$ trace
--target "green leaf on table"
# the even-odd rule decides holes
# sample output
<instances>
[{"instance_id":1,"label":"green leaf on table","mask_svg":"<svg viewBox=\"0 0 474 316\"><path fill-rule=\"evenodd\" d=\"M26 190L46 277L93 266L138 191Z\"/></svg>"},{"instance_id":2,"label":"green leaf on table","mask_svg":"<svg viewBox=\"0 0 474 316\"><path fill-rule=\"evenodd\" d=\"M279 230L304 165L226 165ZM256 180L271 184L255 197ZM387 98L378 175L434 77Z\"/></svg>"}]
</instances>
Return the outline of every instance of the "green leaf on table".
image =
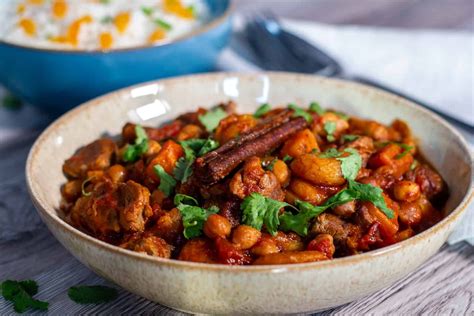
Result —
<instances>
[{"instance_id":1,"label":"green leaf on table","mask_svg":"<svg viewBox=\"0 0 474 316\"><path fill-rule=\"evenodd\" d=\"M48 309L49 304L50 303L34 299L33 296L37 294L38 290L38 286L36 282L32 280L17 281L11 280L7 280L2 282L0 287L2 295L6 300L11 301L14 305L14 309L17 313L21 313L25 312L28 308L40 310L44 311Z\"/></svg>"},{"instance_id":2,"label":"green leaf on table","mask_svg":"<svg viewBox=\"0 0 474 316\"><path fill-rule=\"evenodd\" d=\"M118 296L118 291L115 289L110 287L99 285L93 286L79 286L71 287L68 291L68 295L70 299L77 303L82 304L96 304L109 302L115 300Z\"/></svg>"}]
</instances>

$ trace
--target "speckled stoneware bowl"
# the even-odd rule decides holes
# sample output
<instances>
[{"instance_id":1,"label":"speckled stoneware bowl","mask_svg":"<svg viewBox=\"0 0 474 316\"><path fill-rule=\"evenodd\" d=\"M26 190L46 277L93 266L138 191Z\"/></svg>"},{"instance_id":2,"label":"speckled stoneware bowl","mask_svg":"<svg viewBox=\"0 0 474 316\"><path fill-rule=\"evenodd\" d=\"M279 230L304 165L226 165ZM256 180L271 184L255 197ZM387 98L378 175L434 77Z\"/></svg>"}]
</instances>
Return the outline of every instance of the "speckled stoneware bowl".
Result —
<instances>
[{"instance_id":1,"label":"speckled stoneware bowl","mask_svg":"<svg viewBox=\"0 0 474 316\"><path fill-rule=\"evenodd\" d=\"M363 85L312 76L284 73L241 74L229 73L217 73L171 79L147 83L117 91L91 101L65 114L44 131L32 148L26 166L27 182L32 199L42 218L56 238L77 258L96 273L141 296L176 309L190 312L219 314L266 313L292 313L322 310L352 301L385 287L414 270L438 250L458 222L472 197L472 159L465 142L457 132L439 117L403 99ZM359 255L316 263L273 266L231 266L195 263L156 258L122 249L94 239L64 222L59 215L60 187L65 181L61 168L63 161L77 149L103 135L118 135L124 122L131 121L152 125L169 120L184 112L193 110L198 106L210 106L229 99L236 100L240 111L253 112L258 104L265 102L276 105L293 102L304 106L315 99L324 106L330 106L346 112L388 123L397 117L406 120L420 141L421 150L447 181L451 194L446 206L446 218L430 229L403 242L378 250Z\"/></svg>"}]
</instances>

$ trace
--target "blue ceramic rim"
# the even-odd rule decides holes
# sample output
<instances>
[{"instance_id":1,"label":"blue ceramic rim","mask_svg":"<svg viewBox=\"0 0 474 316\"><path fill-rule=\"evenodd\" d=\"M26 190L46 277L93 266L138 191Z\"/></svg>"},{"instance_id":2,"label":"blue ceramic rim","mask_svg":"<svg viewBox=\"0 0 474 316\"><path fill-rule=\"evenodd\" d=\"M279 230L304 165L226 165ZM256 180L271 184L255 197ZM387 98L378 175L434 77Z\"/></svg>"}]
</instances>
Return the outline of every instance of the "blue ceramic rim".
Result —
<instances>
[{"instance_id":1,"label":"blue ceramic rim","mask_svg":"<svg viewBox=\"0 0 474 316\"><path fill-rule=\"evenodd\" d=\"M126 52L144 49L155 48L165 46L167 46L184 41L207 32L223 24L227 21L234 9L234 4L233 0L228 0L228 4L224 12L204 25L195 30L178 37L173 40L163 41L154 45L142 45L124 48L107 50L94 49L92 50L82 50L78 49L70 50L47 48L28 46L8 42L0 39L0 45L2 45L28 50L45 52L69 54L109 54L117 52Z\"/></svg>"}]
</instances>

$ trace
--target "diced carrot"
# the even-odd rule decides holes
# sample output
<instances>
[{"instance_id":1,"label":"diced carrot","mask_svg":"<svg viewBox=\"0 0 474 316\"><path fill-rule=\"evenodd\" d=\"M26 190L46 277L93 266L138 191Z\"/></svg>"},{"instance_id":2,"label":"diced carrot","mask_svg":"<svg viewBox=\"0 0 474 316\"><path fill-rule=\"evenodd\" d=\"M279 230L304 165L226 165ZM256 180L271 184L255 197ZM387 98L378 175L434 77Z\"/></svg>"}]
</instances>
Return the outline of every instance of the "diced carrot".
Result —
<instances>
[{"instance_id":1,"label":"diced carrot","mask_svg":"<svg viewBox=\"0 0 474 316\"><path fill-rule=\"evenodd\" d=\"M130 20L130 14L127 12L122 12L117 15L114 20L114 23L119 33L123 33L127 30Z\"/></svg>"},{"instance_id":2,"label":"diced carrot","mask_svg":"<svg viewBox=\"0 0 474 316\"><path fill-rule=\"evenodd\" d=\"M52 14L55 18L60 19L64 18L66 16L68 9L68 5L65 0L55 0L52 5Z\"/></svg>"},{"instance_id":3,"label":"diced carrot","mask_svg":"<svg viewBox=\"0 0 474 316\"><path fill-rule=\"evenodd\" d=\"M40 5L44 3L44 0L28 0L29 3L35 5Z\"/></svg>"},{"instance_id":4,"label":"diced carrot","mask_svg":"<svg viewBox=\"0 0 474 316\"><path fill-rule=\"evenodd\" d=\"M152 32L148 39L149 44L150 43L153 43L157 41L161 40L165 38L165 33L164 31L160 29L157 29L153 32Z\"/></svg>"},{"instance_id":5,"label":"diced carrot","mask_svg":"<svg viewBox=\"0 0 474 316\"><path fill-rule=\"evenodd\" d=\"M81 25L87 23L91 23L93 20L91 16L90 15L86 15L72 22L68 29L67 35L68 41L71 45L76 46L77 46L78 42L78 38L80 30Z\"/></svg>"},{"instance_id":6,"label":"diced carrot","mask_svg":"<svg viewBox=\"0 0 474 316\"><path fill-rule=\"evenodd\" d=\"M112 47L113 43L113 39L112 35L108 32L104 32L99 35L100 48L103 49L109 49Z\"/></svg>"},{"instance_id":7,"label":"diced carrot","mask_svg":"<svg viewBox=\"0 0 474 316\"><path fill-rule=\"evenodd\" d=\"M194 18L194 14L192 8L188 7L184 7L181 1L179 0L164 0L163 7L164 11L175 14L177 16L186 19L190 19Z\"/></svg>"},{"instance_id":8,"label":"diced carrot","mask_svg":"<svg viewBox=\"0 0 474 316\"><path fill-rule=\"evenodd\" d=\"M146 174L152 181L157 182L159 179L155 173L153 167L157 164L161 165L165 171L169 174L173 174L174 169L178 159L184 155L184 151L181 145L171 140L167 140L163 145L161 149L158 153L149 163L146 169Z\"/></svg>"},{"instance_id":9,"label":"diced carrot","mask_svg":"<svg viewBox=\"0 0 474 316\"><path fill-rule=\"evenodd\" d=\"M19 25L24 31L28 36L34 36L36 33L36 25L34 21L31 19L25 18L20 20Z\"/></svg>"}]
</instances>

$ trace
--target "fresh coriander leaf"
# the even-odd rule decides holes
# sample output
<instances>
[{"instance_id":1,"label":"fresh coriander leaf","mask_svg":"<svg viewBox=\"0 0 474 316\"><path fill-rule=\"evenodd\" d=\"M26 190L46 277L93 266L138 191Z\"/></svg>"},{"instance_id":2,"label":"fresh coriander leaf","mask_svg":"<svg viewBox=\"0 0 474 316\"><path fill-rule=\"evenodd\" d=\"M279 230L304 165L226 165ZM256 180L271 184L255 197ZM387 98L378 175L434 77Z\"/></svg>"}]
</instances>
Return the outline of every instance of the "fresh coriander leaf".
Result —
<instances>
[{"instance_id":1,"label":"fresh coriander leaf","mask_svg":"<svg viewBox=\"0 0 474 316\"><path fill-rule=\"evenodd\" d=\"M350 117L344 113L343 112L335 111L331 111L342 119L345 120L349 120Z\"/></svg>"},{"instance_id":2,"label":"fresh coriander leaf","mask_svg":"<svg viewBox=\"0 0 474 316\"><path fill-rule=\"evenodd\" d=\"M191 139L179 142L183 148L185 155L179 159L173 172L174 176L178 181L182 182L186 182L192 173L192 167L195 160L197 156L201 156L219 147L219 143L211 138L206 139Z\"/></svg>"},{"instance_id":3,"label":"fresh coriander leaf","mask_svg":"<svg viewBox=\"0 0 474 316\"><path fill-rule=\"evenodd\" d=\"M68 295L70 299L77 303L82 304L92 304L105 303L114 300L118 297L118 292L116 289L105 286L97 285L95 286L79 286L71 287L68 291Z\"/></svg>"},{"instance_id":4,"label":"fresh coriander leaf","mask_svg":"<svg viewBox=\"0 0 474 316\"><path fill-rule=\"evenodd\" d=\"M350 180L348 188L357 192L357 200L359 200L373 203L377 207L390 219L394 218L394 214L392 210L388 208L386 204L382 194L383 190L370 184L364 184L353 181Z\"/></svg>"},{"instance_id":5,"label":"fresh coriander leaf","mask_svg":"<svg viewBox=\"0 0 474 316\"><path fill-rule=\"evenodd\" d=\"M125 162L133 162L139 159L142 155L146 153L148 149L148 137L143 127L139 125L136 125L135 128L136 137L135 142L133 145L128 144L122 157Z\"/></svg>"},{"instance_id":6,"label":"fresh coriander leaf","mask_svg":"<svg viewBox=\"0 0 474 316\"><path fill-rule=\"evenodd\" d=\"M323 152L322 152L317 155L321 158L334 158L339 157L341 156L341 152L340 152L335 148L330 148Z\"/></svg>"},{"instance_id":7,"label":"fresh coriander leaf","mask_svg":"<svg viewBox=\"0 0 474 316\"><path fill-rule=\"evenodd\" d=\"M320 103L315 102L311 102L310 105L309 109L310 111L315 113L321 116L321 114L322 116L325 112L319 104Z\"/></svg>"},{"instance_id":8,"label":"fresh coriander leaf","mask_svg":"<svg viewBox=\"0 0 474 316\"><path fill-rule=\"evenodd\" d=\"M177 207L181 214L184 228L183 234L187 239L191 239L197 237L201 235L204 224L207 219L211 214L215 214L219 212L219 210L216 206L212 206L208 209L202 208L198 206L191 205L180 203L177 206Z\"/></svg>"},{"instance_id":9,"label":"fresh coriander leaf","mask_svg":"<svg viewBox=\"0 0 474 316\"><path fill-rule=\"evenodd\" d=\"M16 110L20 109L22 105L22 101L18 98L15 96L11 94L4 95L2 103L3 107L12 110Z\"/></svg>"},{"instance_id":10,"label":"fresh coriander leaf","mask_svg":"<svg viewBox=\"0 0 474 316\"><path fill-rule=\"evenodd\" d=\"M345 134L341 137L343 142L349 142L357 140L360 136L356 135L349 134Z\"/></svg>"},{"instance_id":11,"label":"fresh coriander leaf","mask_svg":"<svg viewBox=\"0 0 474 316\"><path fill-rule=\"evenodd\" d=\"M290 212L285 211L279 218L281 223L279 228L285 231L293 231L301 236L306 236L308 232L308 228L311 220L316 217L324 211L327 207L321 206L315 206L309 203L300 200L296 200L295 205L299 210L298 214L293 214Z\"/></svg>"},{"instance_id":12,"label":"fresh coriander leaf","mask_svg":"<svg viewBox=\"0 0 474 316\"><path fill-rule=\"evenodd\" d=\"M177 162L174 170L173 171L173 175L175 179L183 183L187 181L187 180L192 174L192 168L194 161L194 159L187 159L184 157L180 157Z\"/></svg>"},{"instance_id":13,"label":"fresh coriander leaf","mask_svg":"<svg viewBox=\"0 0 474 316\"><path fill-rule=\"evenodd\" d=\"M303 109L294 104L290 104L289 103L288 108L294 111L293 116L296 117L300 116L304 118L309 123L311 123L313 119L311 115Z\"/></svg>"},{"instance_id":14,"label":"fresh coriander leaf","mask_svg":"<svg viewBox=\"0 0 474 316\"><path fill-rule=\"evenodd\" d=\"M414 160L410 166L410 170L412 170L416 169L416 168L419 164L420 163L416 160Z\"/></svg>"},{"instance_id":15,"label":"fresh coriander leaf","mask_svg":"<svg viewBox=\"0 0 474 316\"><path fill-rule=\"evenodd\" d=\"M204 143L197 154L199 157L218 148L219 146L219 142L210 138L208 138Z\"/></svg>"},{"instance_id":16,"label":"fresh coriander leaf","mask_svg":"<svg viewBox=\"0 0 474 316\"><path fill-rule=\"evenodd\" d=\"M143 7L145 6L141 7L141 11L142 11L144 15L149 16L151 16L153 13L153 9L150 7Z\"/></svg>"},{"instance_id":17,"label":"fresh coriander leaf","mask_svg":"<svg viewBox=\"0 0 474 316\"><path fill-rule=\"evenodd\" d=\"M274 165L278 159L276 158L273 159L267 163L264 167L265 170L273 171Z\"/></svg>"},{"instance_id":18,"label":"fresh coriander leaf","mask_svg":"<svg viewBox=\"0 0 474 316\"><path fill-rule=\"evenodd\" d=\"M271 106L267 103L263 103L256 111L255 110L254 117L259 118L263 116L265 114L271 110Z\"/></svg>"},{"instance_id":19,"label":"fresh coriander leaf","mask_svg":"<svg viewBox=\"0 0 474 316\"><path fill-rule=\"evenodd\" d=\"M327 135L327 139L329 142L333 142L335 140L334 133L336 130L337 126L336 122L332 121L328 121L324 123L324 130L326 131Z\"/></svg>"},{"instance_id":20,"label":"fresh coriander leaf","mask_svg":"<svg viewBox=\"0 0 474 316\"><path fill-rule=\"evenodd\" d=\"M155 173L160 179L160 183L158 189L162 192L163 192L166 197L168 197L172 194L177 183L175 179L165 171L163 167L158 164L153 167Z\"/></svg>"},{"instance_id":21,"label":"fresh coriander leaf","mask_svg":"<svg viewBox=\"0 0 474 316\"><path fill-rule=\"evenodd\" d=\"M286 163L287 162L291 162L293 159L294 158L288 155L285 155L282 160Z\"/></svg>"},{"instance_id":22,"label":"fresh coriander leaf","mask_svg":"<svg viewBox=\"0 0 474 316\"><path fill-rule=\"evenodd\" d=\"M38 290L38 286L36 282L32 280L19 281L7 280L0 285L2 295L6 300L11 301L14 305L14 310L18 313L23 313L29 308L40 310L48 310L49 303L33 299L33 295L37 294Z\"/></svg>"},{"instance_id":23,"label":"fresh coriander leaf","mask_svg":"<svg viewBox=\"0 0 474 316\"><path fill-rule=\"evenodd\" d=\"M401 148L402 146L403 152L395 156L395 159L399 159L407 155L414 147L403 143L397 143Z\"/></svg>"},{"instance_id":24,"label":"fresh coriander leaf","mask_svg":"<svg viewBox=\"0 0 474 316\"><path fill-rule=\"evenodd\" d=\"M267 230L271 235L276 235L279 224L280 226L279 215L280 209L287 206L292 206L287 203L275 200L254 192L245 198L244 199L241 205L242 215L242 222L259 230L261 230L264 223Z\"/></svg>"},{"instance_id":25,"label":"fresh coriander leaf","mask_svg":"<svg viewBox=\"0 0 474 316\"><path fill-rule=\"evenodd\" d=\"M165 30L169 31L170 30L172 29L172 25L162 19L157 18L157 19L154 20L154 23Z\"/></svg>"},{"instance_id":26,"label":"fresh coriander leaf","mask_svg":"<svg viewBox=\"0 0 474 316\"><path fill-rule=\"evenodd\" d=\"M174 203L177 207L180 204L185 204L193 206L198 206L198 201L193 197L188 195L182 194L176 194L174 198Z\"/></svg>"},{"instance_id":27,"label":"fresh coriander leaf","mask_svg":"<svg viewBox=\"0 0 474 316\"><path fill-rule=\"evenodd\" d=\"M342 156L335 158L341 162L341 170L344 178L348 180L355 180L362 165L362 159L359 153L356 149L352 148L347 148L343 151L350 154L347 156Z\"/></svg>"},{"instance_id":28,"label":"fresh coriander leaf","mask_svg":"<svg viewBox=\"0 0 474 316\"><path fill-rule=\"evenodd\" d=\"M220 107L207 111L205 114L198 116L199 121L201 122L209 133L213 132L217 127L218 126L220 121L226 117L228 116L227 112Z\"/></svg>"}]
</instances>

